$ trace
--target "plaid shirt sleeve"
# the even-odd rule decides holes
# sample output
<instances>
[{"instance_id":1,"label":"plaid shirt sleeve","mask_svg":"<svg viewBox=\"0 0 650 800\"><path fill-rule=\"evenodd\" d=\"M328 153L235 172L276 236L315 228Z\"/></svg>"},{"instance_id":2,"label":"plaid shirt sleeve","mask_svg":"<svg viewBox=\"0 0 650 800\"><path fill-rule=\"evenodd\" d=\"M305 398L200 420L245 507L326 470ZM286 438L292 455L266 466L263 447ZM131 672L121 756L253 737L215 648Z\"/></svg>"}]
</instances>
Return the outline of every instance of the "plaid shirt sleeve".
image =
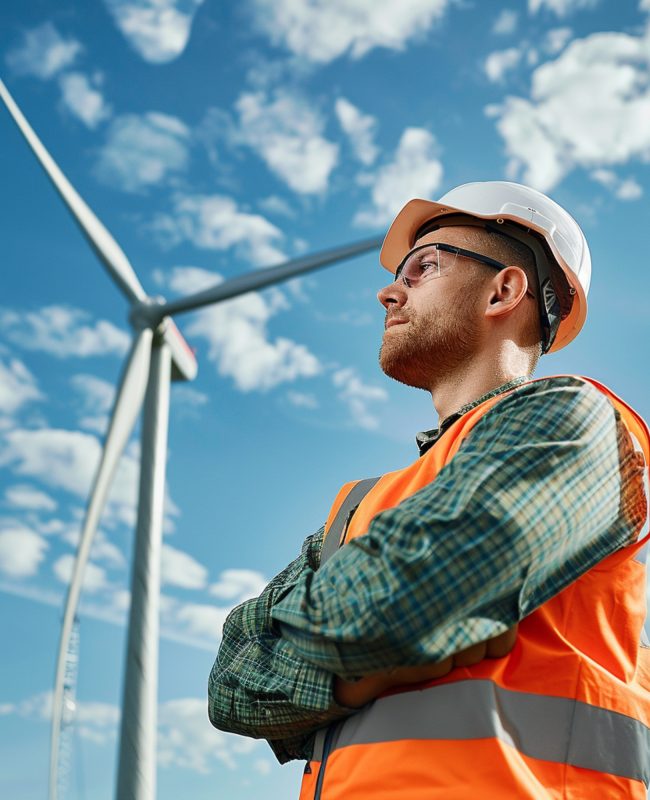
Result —
<instances>
[{"instance_id":1,"label":"plaid shirt sleeve","mask_svg":"<svg viewBox=\"0 0 650 800\"><path fill-rule=\"evenodd\" d=\"M222 642L209 678L208 695L208 709L211 722L219 729L267 740L280 763L297 758L310 759L313 733L320 728L355 711L338 705L333 698L333 675L299 656L287 641L282 638L271 622L271 609L297 582L299 578L318 569L324 532L323 528L305 540L300 555L269 583L260 596L244 602L231 611L224 624Z\"/></svg>"},{"instance_id":2,"label":"plaid shirt sleeve","mask_svg":"<svg viewBox=\"0 0 650 800\"><path fill-rule=\"evenodd\" d=\"M480 419L451 462L442 469L436 480L395 507L377 514L365 535L346 544L317 572L305 571L271 612L292 652L313 665L347 678L398 667L435 661L502 632L570 584L607 555L634 540L645 518L645 497L641 467L619 415L605 397L589 383L573 377L559 377L524 385L507 395Z\"/></svg>"}]
</instances>

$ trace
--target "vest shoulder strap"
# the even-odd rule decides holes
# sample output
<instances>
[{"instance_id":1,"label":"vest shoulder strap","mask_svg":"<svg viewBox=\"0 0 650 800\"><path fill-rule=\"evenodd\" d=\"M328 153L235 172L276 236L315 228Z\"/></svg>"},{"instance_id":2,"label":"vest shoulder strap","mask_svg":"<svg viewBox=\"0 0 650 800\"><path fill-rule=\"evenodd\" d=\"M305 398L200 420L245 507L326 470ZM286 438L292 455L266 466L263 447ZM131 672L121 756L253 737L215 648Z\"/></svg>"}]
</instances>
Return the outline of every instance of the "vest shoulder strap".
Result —
<instances>
[{"instance_id":1,"label":"vest shoulder strap","mask_svg":"<svg viewBox=\"0 0 650 800\"><path fill-rule=\"evenodd\" d=\"M356 483L351 489L341 504L324 540L321 552L320 565L324 564L336 551L339 547L340 539L347 521L366 495L373 487L377 483L381 476L365 479Z\"/></svg>"}]
</instances>

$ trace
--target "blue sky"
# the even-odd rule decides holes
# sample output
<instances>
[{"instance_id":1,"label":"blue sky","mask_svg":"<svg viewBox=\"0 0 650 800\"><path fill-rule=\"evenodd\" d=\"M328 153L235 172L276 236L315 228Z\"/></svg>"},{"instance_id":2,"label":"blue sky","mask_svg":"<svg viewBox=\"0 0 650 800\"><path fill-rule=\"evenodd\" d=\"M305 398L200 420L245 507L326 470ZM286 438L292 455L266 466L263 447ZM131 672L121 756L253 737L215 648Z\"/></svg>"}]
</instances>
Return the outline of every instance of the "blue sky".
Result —
<instances>
[{"instance_id":1,"label":"blue sky","mask_svg":"<svg viewBox=\"0 0 650 800\"><path fill-rule=\"evenodd\" d=\"M648 225L650 138L650 3L646 0L539 0L489 4L458 0L313 0L244 0L236 5L203 0L88 0L82 3L7 0L0 11L0 75L63 171L124 248L148 292L172 297L294 256L383 233L395 212L412 196L433 197L464 181L510 178L545 189L580 220L591 246L593 266L589 316L581 336L566 349L542 359L536 374L580 373L600 379L650 419ZM384 314L374 295L388 278L372 254L271 290L176 319L200 360L197 380L172 387L161 621L158 797L296 797L302 765L278 766L266 745L223 734L207 725L205 686L227 610L255 593L296 554L305 536L319 527L341 482L400 467L415 457L413 434L438 422L429 396L391 383L376 366ZM129 338L125 304L79 233L4 109L0 109L3 254L0 306L0 635L4 648L0 716L1 796L41 799L47 782L48 708L62 604L85 500ZM137 429L124 456L91 559L83 598L74 768L69 779L69 797L112 798L139 442Z\"/></svg>"}]
</instances>

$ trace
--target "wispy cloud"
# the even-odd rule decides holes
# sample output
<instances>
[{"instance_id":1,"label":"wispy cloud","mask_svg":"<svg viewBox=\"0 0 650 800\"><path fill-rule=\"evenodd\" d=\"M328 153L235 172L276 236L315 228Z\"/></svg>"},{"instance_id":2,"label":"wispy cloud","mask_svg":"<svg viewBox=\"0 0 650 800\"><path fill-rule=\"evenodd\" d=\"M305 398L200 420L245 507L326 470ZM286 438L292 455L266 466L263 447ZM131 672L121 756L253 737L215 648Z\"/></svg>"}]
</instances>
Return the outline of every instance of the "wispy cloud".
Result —
<instances>
[{"instance_id":1,"label":"wispy cloud","mask_svg":"<svg viewBox=\"0 0 650 800\"><path fill-rule=\"evenodd\" d=\"M83 587L84 591L93 594L108 587L108 581L105 569L89 561L84 568ZM52 569L57 579L63 584L68 585L71 581L75 557L71 554L64 554L54 562Z\"/></svg>"},{"instance_id":2,"label":"wispy cloud","mask_svg":"<svg viewBox=\"0 0 650 800\"><path fill-rule=\"evenodd\" d=\"M336 99L335 111L340 124L347 136L356 156L364 165L369 166L374 162L379 152L374 140L378 121L370 115L365 114L344 97Z\"/></svg>"},{"instance_id":3,"label":"wispy cloud","mask_svg":"<svg viewBox=\"0 0 650 800\"><path fill-rule=\"evenodd\" d=\"M4 523L0 532L0 572L10 578L26 578L36 574L49 546L46 539L23 525L8 525Z\"/></svg>"},{"instance_id":4,"label":"wispy cloud","mask_svg":"<svg viewBox=\"0 0 650 800\"><path fill-rule=\"evenodd\" d=\"M443 172L442 164L439 158L439 149L434 135L424 128L407 128L403 133L392 161L382 166L374 173L369 173L360 177L359 182L370 187L372 207L361 211L355 217L355 224L376 228L380 225L389 223L400 208L409 200L415 197L431 197L441 183Z\"/></svg>"},{"instance_id":5,"label":"wispy cloud","mask_svg":"<svg viewBox=\"0 0 650 800\"><path fill-rule=\"evenodd\" d=\"M178 57L186 48L189 38L194 17L203 0L104 0L118 27L129 43L144 60L156 64L166 63Z\"/></svg>"},{"instance_id":6,"label":"wispy cloud","mask_svg":"<svg viewBox=\"0 0 650 800\"><path fill-rule=\"evenodd\" d=\"M63 490L81 499L86 499L99 461L101 447L97 438L87 433L62 429L44 428L33 430L17 428L6 432L0 445L0 467L7 467L17 476L34 479L51 488ZM117 469L109 496L105 522L108 526L120 522L130 525L134 524L138 485L139 463L128 447Z\"/></svg>"},{"instance_id":7,"label":"wispy cloud","mask_svg":"<svg viewBox=\"0 0 650 800\"><path fill-rule=\"evenodd\" d=\"M350 413L352 422L359 427L369 430L373 430L379 427L379 420L370 410L370 406L378 402L386 402L389 394L381 387L365 384L359 376L354 368L344 368L333 373L332 378L333 384L338 390L339 399L347 405Z\"/></svg>"},{"instance_id":8,"label":"wispy cloud","mask_svg":"<svg viewBox=\"0 0 650 800\"><path fill-rule=\"evenodd\" d=\"M208 569L189 554L163 543L161 555L161 581L163 585L171 585L189 589L201 589L207 587Z\"/></svg>"},{"instance_id":9,"label":"wispy cloud","mask_svg":"<svg viewBox=\"0 0 650 800\"><path fill-rule=\"evenodd\" d=\"M522 56L522 51L519 47L514 47L503 50L490 53L487 57L484 63L484 70L489 80L494 83L498 83L502 82L506 73L516 68L520 61Z\"/></svg>"},{"instance_id":10,"label":"wispy cloud","mask_svg":"<svg viewBox=\"0 0 650 800\"><path fill-rule=\"evenodd\" d=\"M356 60L379 47L401 51L409 41L424 39L435 22L441 18L449 4L448 0L402 0L399 4L391 0L314 0L308 3L293 2L293 0L253 0L256 24L274 44L281 46L303 59L315 63L326 63L346 53Z\"/></svg>"},{"instance_id":11,"label":"wispy cloud","mask_svg":"<svg viewBox=\"0 0 650 800\"><path fill-rule=\"evenodd\" d=\"M492 32L497 35L508 35L514 33L517 27L518 21L518 12L511 9L502 9L495 20L492 28Z\"/></svg>"},{"instance_id":12,"label":"wispy cloud","mask_svg":"<svg viewBox=\"0 0 650 800\"><path fill-rule=\"evenodd\" d=\"M107 321L101 320L93 324L87 324L91 317L87 312L66 306L45 306L37 311L22 312L0 307L0 329L9 340L28 350L42 351L60 358L73 356L84 357L113 354L123 355L129 347L130 336Z\"/></svg>"},{"instance_id":13,"label":"wispy cloud","mask_svg":"<svg viewBox=\"0 0 650 800\"><path fill-rule=\"evenodd\" d=\"M13 507L37 511L53 511L57 509L58 504L51 496L29 484L16 484L7 488L5 492L5 499L8 504Z\"/></svg>"},{"instance_id":14,"label":"wispy cloud","mask_svg":"<svg viewBox=\"0 0 650 800\"><path fill-rule=\"evenodd\" d=\"M565 27L550 29L545 36L542 45L546 53L550 55L555 55L562 51L571 39L573 32L571 28Z\"/></svg>"},{"instance_id":15,"label":"wispy cloud","mask_svg":"<svg viewBox=\"0 0 650 800\"><path fill-rule=\"evenodd\" d=\"M209 589L210 594L217 597L239 603L246 599L260 594L268 582L267 578L257 571L246 569L228 569L221 572L218 581L212 584Z\"/></svg>"},{"instance_id":16,"label":"wispy cloud","mask_svg":"<svg viewBox=\"0 0 650 800\"><path fill-rule=\"evenodd\" d=\"M260 214L253 214L239 208L234 199L223 195L187 195L177 194L173 201L173 211L169 214L160 214L154 219L152 227L163 243L171 246L187 240L200 249L227 250L233 247L250 268L269 266L285 260L287 255L278 247L283 238L282 231ZM179 287L179 291L186 293L186 289Z\"/></svg>"},{"instance_id":17,"label":"wispy cloud","mask_svg":"<svg viewBox=\"0 0 650 800\"><path fill-rule=\"evenodd\" d=\"M15 358L10 358L6 361L0 357L0 413L13 414L29 402L38 400L44 397L38 388L36 379L27 368L22 361ZM0 327L2 327L2 312L0 308Z\"/></svg>"},{"instance_id":18,"label":"wispy cloud","mask_svg":"<svg viewBox=\"0 0 650 800\"><path fill-rule=\"evenodd\" d=\"M79 374L72 377L70 382L75 390L81 395L82 403L82 414L79 421L80 426L104 435L108 427L108 412L113 404L115 393L115 387L108 382L95 376L87 374Z\"/></svg>"},{"instance_id":19,"label":"wispy cloud","mask_svg":"<svg viewBox=\"0 0 650 800\"><path fill-rule=\"evenodd\" d=\"M68 72L60 76L59 83L62 94L62 101L65 107L88 127L94 129L103 121L109 118L111 114L111 108L106 102L98 85L98 81L92 82L85 74L78 72Z\"/></svg>"},{"instance_id":20,"label":"wispy cloud","mask_svg":"<svg viewBox=\"0 0 650 800\"><path fill-rule=\"evenodd\" d=\"M139 192L152 186L159 186L186 169L189 157L190 132L186 125L177 118L157 112L149 112L141 115L125 114L114 119L108 131L107 140L100 151L95 173L104 182L128 192Z\"/></svg>"},{"instance_id":21,"label":"wispy cloud","mask_svg":"<svg viewBox=\"0 0 650 800\"><path fill-rule=\"evenodd\" d=\"M287 392L287 400L297 408L303 408L312 410L318 408L319 404L317 399L313 394L294 391Z\"/></svg>"},{"instance_id":22,"label":"wispy cloud","mask_svg":"<svg viewBox=\"0 0 650 800\"><path fill-rule=\"evenodd\" d=\"M590 173L591 177L596 181L610 190L617 199L626 200L636 200L643 196L643 190L640 184L633 178L621 179L614 171L600 168Z\"/></svg>"},{"instance_id":23,"label":"wispy cloud","mask_svg":"<svg viewBox=\"0 0 650 800\"><path fill-rule=\"evenodd\" d=\"M82 49L81 43L72 37L68 38L62 37L51 22L47 22L37 27L24 32L22 43L13 49L9 50L6 56L6 63L13 72L20 75L26 75L46 80L50 79L74 63Z\"/></svg>"},{"instance_id":24,"label":"wispy cloud","mask_svg":"<svg viewBox=\"0 0 650 800\"><path fill-rule=\"evenodd\" d=\"M528 6L530 13L534 14L541 10L547 10L555 14L560 17L565 17L583 9L588 9L593 8L598 4L599 0L528 0Z\"/></svg>"}]
</instances>

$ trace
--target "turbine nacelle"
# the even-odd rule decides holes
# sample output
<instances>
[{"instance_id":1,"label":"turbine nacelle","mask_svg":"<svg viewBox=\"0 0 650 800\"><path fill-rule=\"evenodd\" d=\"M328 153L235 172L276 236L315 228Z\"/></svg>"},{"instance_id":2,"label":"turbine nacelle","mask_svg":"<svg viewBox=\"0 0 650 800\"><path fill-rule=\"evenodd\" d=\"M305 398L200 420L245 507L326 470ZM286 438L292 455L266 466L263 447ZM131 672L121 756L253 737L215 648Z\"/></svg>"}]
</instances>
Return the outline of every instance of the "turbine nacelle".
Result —
<instances>
[{"instance_id":1,"label":"turbine nacelle","mask_svg":"<svg viewBox=\"0 0 650 800\"><path fill-rule=\"evenodd\" d=\"M171 317L164 315L165 299L161 296L147 297L143 299L134 301L131 306L128 316L128 321L136 333L146 329L152 330L154 334L154 344L163 341L169 346L172 360L171 377L172 381L191 381L197 376L198 366L194 350L183 336Z\"/></svg>"}]
</instances>

